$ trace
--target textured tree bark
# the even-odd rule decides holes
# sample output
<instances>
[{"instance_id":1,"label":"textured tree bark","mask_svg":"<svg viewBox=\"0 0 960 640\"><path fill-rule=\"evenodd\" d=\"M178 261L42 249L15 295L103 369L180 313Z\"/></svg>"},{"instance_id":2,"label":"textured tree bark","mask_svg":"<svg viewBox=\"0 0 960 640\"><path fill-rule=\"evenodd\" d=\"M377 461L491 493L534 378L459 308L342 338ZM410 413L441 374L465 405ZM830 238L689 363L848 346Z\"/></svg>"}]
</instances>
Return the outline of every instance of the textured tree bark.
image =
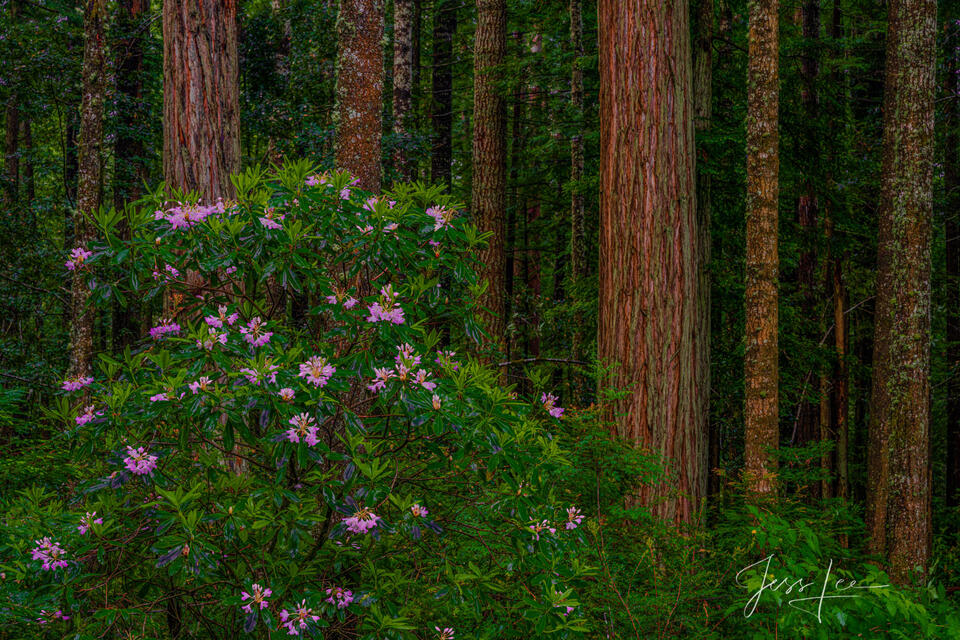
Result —
<instances>
[{"instance_id":1,"label":"textured tree bark","mask_svg":"<svg viewBox=\"0 0 960 640\"><path fill-rule=\"evenodd\" d=\"M339 168L349 171L358 181L359 188L378 193L381 185L382 101L383 85L383 40L384 0L340 0L340 9L337 21L338 40L337 81L337 106L336 162Z\"/></svg>"},{"instance_id":2,"label":"textured tree bark","mask_svg":"<svg viewBox=\"0 0 960 640\"><path fill-rule=\"evenodd\" d=\"M483 269L482 277L486 279L489 285L481 300L483 321L494 342L502 347L505 333L506 310L505 299L505 254L504 250L506 179L506 106L502 91L498 84L501 76L500 67L504 60L506 45L506 11L505 0L477 0L477 21L474 58L474 100L472 214L481 232L492 232L486 247L481 250L479 256Z\"/></svg>"},{"instance_id":3,"label":"textured tree bark","mask_svg":"<svg viewBox=\"0 0 960 640\"><path fill-rule=\"evenodd\" d=\"M237 0L168 0L163 3L164 63L164 140L163 163L164 176L168 186L199 193L204 202L233 197L235 191L228 177L240 170L240 138L237 37Z\"/></svg>"},{"instance_id":4,"label":"textured tree bark","mask_svg":"<svg viewBox=\"0 0 960 640\"><path fill-rule=\"evenodd\" d=\"M697 228L691 51L687 2L663 3L656 0L599 0L599 41L601 156L599 304L598 355L605 364L617 364L603 382L608 387L628 391L608 408L618 434L665 458L673 473L668 481L640 488L639 500L663 520L691 523L696 519L706 492L708 389L704 384L709 336L701 335L703 307L700 283L702 229Z\"/></svg>"},{"instance_id":5,"label":"textured tree bark","mask_svg":"<svg viewBox=\"0 0 960 640\"><path fill-rule=\"evenodd\" d=\"M748 491L759 495L776 493L777 487L777 465L769 450L777 448L779 439L778 370L778 288L779 268L778 245L779 137L778 124L779 88L778 41L778 0L753 0L749 5L747 152L746 266L745 434L745 459L744 478Z\"/></svg>"},{"instance_id":6,"label":"textured tree bark","mask_svg":"<svg viewBox=\"0 0 960 640\"><path fill-rule=\"evenodd\" d=\"M85 38L82 77L82 98L80 114L79 175L77 209L74 218L75 246L85 246L93 238L94 230L84 217L93 215L100 207L102 200L103 172L102 148L103 134L103 105L106 82L106 66L104 32L104 23L106 16L106 0L84 0L84 32ZM87 303L91 293L80 270L75 270L71 292L70 358L68 376L89 376L92 370L93 333L94 315Z\"/></svg>"},{"instance_id":7,"label":"textured tree bark","mask_svg":"<svg viewBox=\"0 0 960 640\"><path fill-rule=\"evenodd\" d=\"M911 581L916 566L924 576L930 553L929 376L930 357L930 301L936 0L892 0L889 5L883 111L883 144L881 200L879 219L875 325L868 462L867 518L871 552L887 555L890 578L900 585Z\"/></svg>"},{"instance_id":8,"label":"textured tree bark","mask_svg":"<svg viewBox=\"0 0 960 640\"><path fill-rule=\"evenodd\" d=\"M831 404L833 411L831 422L835 431L836 443L835 455L836 465L836 496L846 500L850 498L848 457L849 453L848 384L849 376L847 358L848 326L846 320L846 291L843 277L842 260L838 257L834 257L832 264L834 327L834 344L836 360L831 391Z\"/></svg>"},{"instance_id":9,"label":"textured tree bark","mask_svg":"<svg viewBox=\"0 0 960 640\"><path fill-rule=\"evenodd\" d=\"M952 368L947 384L947 412L946 502L949 507L960 506L960 225L957 220L960 215L960 48L960 38L955 24L948 24L947 29L950 35L947 39L948 50L945 95L947 100L945 129L947 134L945 146L944 169L944 182L947 204L945 225L946 247L946 317L947 361Z\"/></svg>"},{"instance_id":10,"label":"textured tree bark","mask_svg":"<svg viewBox=\"0 0 960 640\"><path fill-rule=\"evenodd\" d=\"M64 190L68 202L75 203L77 195L78 161L77 151L80 125L79 120L79 104L75 108L68 106L66 117L64 152Z\"/></svg>"},{"instance_id":11,"label":"textured tree bark","mask_svg":"<svg viewBox=\"0 0 960 640\"><path fill-rule=\"evenodd\" d=\"M411 173L410 161L408 157L410 142L409 122L412 106L413 68L413 0L395 0L394 5L393 89L393 133L395 134L397 147L394 152L393 165L401 181L409 181Z\"/></svg>"},{"instance_id":12,"label":"textured tree bark","mask_svg":"<svg viewBox=\"0 0 960 640\"><path fill-rule=\"evenodd\" d=\"M700 0L697 9L695 29L693 85L694 117L695 136L711 128L712 114L712 61L714 6L713 0ZM700 304L706 309L700 316L701 324L697 331L709 340L711 325L710 297L711 283L709 264L711 253L711 178L707 171L698 170L696 199L700 262L698 291L702 294ZM709 412L706 419L708 424L708 494L713 495L719 492L719 476L712 471L719 468L719 425L709 420ZM704 368L704 388L710 390L709 360L701 364ZM705 357L709 356L709 345L703 352Z\"/></svg>"},{"instance_id":13,"label":"textured tree bark","mask_svg":"<svg viewBox=\"0 0 960 640\"><path fill-rule=\"evenodd\" d=\"M434 47L433 56L431 121L433 130L433 142L431 162L431 181L436 184L446 184L449 191L451 184L452 141L452 92L453 38L456 32L458 0L437 0L433 37Z\"/></svg>"},{"instance_id":14,"label":"textured tree bark","mask_svg":"<svg viewBox=\"0 0 960 640\"><path fill-rule=\"evenodd\" d=\"M796 212L796 221L799 227L801 248L797 273L797 282L801 300L801 316L807 318L819 317L817 310L817 255L816 250L819 201L816 185L819 179L820 138L823 133L817 129L818 109L817 79L819 71L820 0L804 0L800 8L802 34L805 44L800 58L801 100L805 122L800 141L800 152L804 159L804 170ZM820 418L821 372L811 370L805 380L803 393L798 410L795 444L808 444L820 439ZM809 325L815 328L804 337L815 345L818 339L818 325ZM816 496L820 486L816 486L812 493Z\"/></svg>"}]
</instances>

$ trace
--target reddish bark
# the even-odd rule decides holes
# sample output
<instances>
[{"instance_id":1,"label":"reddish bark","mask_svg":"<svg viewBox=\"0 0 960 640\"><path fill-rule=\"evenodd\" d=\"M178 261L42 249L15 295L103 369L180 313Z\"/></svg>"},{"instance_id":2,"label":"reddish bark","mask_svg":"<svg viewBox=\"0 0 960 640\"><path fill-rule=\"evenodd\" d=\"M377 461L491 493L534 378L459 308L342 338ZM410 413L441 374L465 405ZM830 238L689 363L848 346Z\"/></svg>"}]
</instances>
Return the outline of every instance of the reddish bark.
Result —
<instances>
[{"instance_id":1,"label":"reddish bark","mask_svg":"<svg viewBox=\"0 0 960 640\"><path fill-rule=\"evenodd\" d=\"M683 522L695 521L706 492L708 389L705 385L709 337L701 334L703 307L700 288L701 242L696 213L692 97L692 65L687 2L663 3L656 0L601 0L599 4L599 44L601 155L599 312L598 355L604 363L616 365L604 382L607 387L628 391L608 408L619 435L664 458L672 468L669 480L640 488L639 499L662 519Z\"/></svg>"}]
</instances>

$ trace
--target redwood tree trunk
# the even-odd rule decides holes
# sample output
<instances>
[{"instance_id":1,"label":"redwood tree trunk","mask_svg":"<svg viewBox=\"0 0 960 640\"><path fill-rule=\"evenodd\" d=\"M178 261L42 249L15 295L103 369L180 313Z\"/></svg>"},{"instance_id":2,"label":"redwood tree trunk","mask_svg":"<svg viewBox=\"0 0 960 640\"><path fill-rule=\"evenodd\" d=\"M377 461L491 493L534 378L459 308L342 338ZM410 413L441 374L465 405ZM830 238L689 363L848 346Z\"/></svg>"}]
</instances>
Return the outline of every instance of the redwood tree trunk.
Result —
<instances>
[{"instance_id":1,"label":"redwood tree trunk","mask_svg":"<svg viewBox=\"0 0 960 640\"><path fill-rule=\"evenodd\" d=\"M506 44L506 0L477 0L477 27L475 36L472 213L480 232L492 232L486 247L480 251L480 261L484 267L482 275L490 284L481 300L485 326L496 343L502 344L505 331L505 254L504 250L506 182L506 106L502 90L498 85L501 74L499 68L504 60Z\"/></svg>"},{"instance_id":2,"label":"redwood tree trunk","mask_svg":"<svg viewBox=\"0 0 960 640\"><path fill-rule=\"evenodd\" d=\"M84 26L85 38L82 77L82 96L80 122L78 205L74 219L75 246L85 246L93 238L94 230L86 221L85 216L92 216L101 207L103 174L102 148L104 99L106 76L106 63L104 41L104 23L106 15L106 0L86 0L84 4ZM70 356L68 377L90 375L92 368L94 311L86 305L91 294L81 270L75 270L71 293Z\"/></svg>"},{"instance_id":3,"label":"redwood tree trunk","mask_svg":"<svg viewBox=\"0 0 960 640\"><path fill-rule=\"evenodd\" d=\"M394 9L393 87L393 129L396 139L396 147L393 159L394 167L401 181L409 181L411 172L410 162L408 156L410 148L409 121L411 116L413 77L413 0L395 0Z\"/></svg>"},{"instance_id":4,"label":"redwood tree trunk","mask_svg":"<svg viewBox=\"0 0 960 640\"><path fill-rule=\"evenodd\" d=\"M437 0L433 37L434 46L433 55L431 124L433 129L433 143L431 163L431 182L438 184L446 184L449 190L451 186L452 139L452 90L453 38L456 32L458 0Z\"/></svg>"},{"instance_id":5,"label":"redwood tree trunk","mask_svg":"<svg viewBox=\"0 0 960 640\"><path fill-rule=\"evenodd\" d=\"M377 193L381 185L382 101L383 85L383 36L384 0L340 0L340 9L337 22L338 39L337 86L338 119L336 141L336 161L338 168L346 170L359 180L358 187Z\"/></svg>"},{"instance_id":6,"label":"redwood tree trunk","mask_svg":"<svg viewBox=\"0 0 960 640\"><path fill-rule=\"evenodd\" d=\"M778 285L779 269L778 246L779 135L778 127L779 84L778 45L778 0L755 0L749 4L747 150L746 273L745 425L745 461L744 478L748 490L757 494L770 494L776 491L776 461L767 450L777 448L779 439L778 404Z\"/></svg>"},{"instance_id":7,"label":"redwood tree trunk","mask_svg":"<svg viewBox=\"0 0 960 640\"><path fill-rule=\"evenodd\" d=\"M692 90L692 65L687 2L662 3L658 0L599 0L600 134L600 238L598 355L604 363L616 365L604 382L609 387L627 391L608 409L618 434L665 458L678 474L669 482L640 488L639 499L664 520L693 522L707 490L707 409L709 396L704 368L709 337L701 334L703 308L700 282L702 229L697 226Z\"/></svg>"},{"instance_id":8,"label":"redwood tree trunk","mask_svg":"<svg viewBox=\"0 0 960 640\"><path fill-rule=\"evenodd\" d=\"M163 4L164 75L164 136L163 169L168 187L198 192L205 202L232 197L235 191L228 177L240 170L240 136L237 35L237 0L166 0Z\"/></svg>"},{"instance_id":9,"label":"redwood tree trunk","mask_svg":"<svg viewBox=\"0 0 960 640\"><path fill-rule=\"evenodd\" d=\"M583 122L584 102L583 73L580 60L584 57L582 0L569 0L571 46L574 54L571 75L571 102L579 128L571 139L571 167L570 180L572 184L571 201L571 238L570 242L572 291L574 296L581 297L582 286L588 275L587 248L584 200L581 183L584 175L584 142L580 130ZM572 350L573 360L583 361L584 356L584 323L577 321L574 328ZM577 375L575 385L578 392L578 396L582 395L582 382ZM582 399L577 397L578 402Z\"/></svg>"},{"instance_id":10,"label":"redwood tree trunk","mask_svg":"<svg viewBox=\"0 0 960 640\"><path fill-rule=\"evenodd\" d=\"M868 473L867 517L871 552L887 555L889 574L896 583L909 583L918 565L924 574L930 552L929 376L930 358L930 300L936 0L892 0L889 5L883 111L883 154L878 243L878 257Z\"/></svg>"}]
</instances>

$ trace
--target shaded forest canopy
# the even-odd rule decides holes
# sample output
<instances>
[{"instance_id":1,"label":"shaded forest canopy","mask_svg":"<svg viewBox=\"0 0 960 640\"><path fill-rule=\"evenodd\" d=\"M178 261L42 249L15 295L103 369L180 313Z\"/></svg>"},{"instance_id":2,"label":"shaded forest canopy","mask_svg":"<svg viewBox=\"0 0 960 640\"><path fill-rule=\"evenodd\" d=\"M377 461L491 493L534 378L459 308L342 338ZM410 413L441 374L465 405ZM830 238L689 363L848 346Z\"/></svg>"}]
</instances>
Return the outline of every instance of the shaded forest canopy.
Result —
<instances>
[{"instance_id":1,"label":"shaded forest canopy","mask_svg":"<svg viewBox=\"0 0 960 640\"><path fill-rule=\"evenodd\" d=\"M0 0L2 163L0 202L0 629L14 637L268 637L276 633L337 638L959 637L960 613L960 5L952 0L689 0ZM831 558L836 575L877 588L820 616L776 600L769 574L819 582Z\"/></svg>"}]
</instances>

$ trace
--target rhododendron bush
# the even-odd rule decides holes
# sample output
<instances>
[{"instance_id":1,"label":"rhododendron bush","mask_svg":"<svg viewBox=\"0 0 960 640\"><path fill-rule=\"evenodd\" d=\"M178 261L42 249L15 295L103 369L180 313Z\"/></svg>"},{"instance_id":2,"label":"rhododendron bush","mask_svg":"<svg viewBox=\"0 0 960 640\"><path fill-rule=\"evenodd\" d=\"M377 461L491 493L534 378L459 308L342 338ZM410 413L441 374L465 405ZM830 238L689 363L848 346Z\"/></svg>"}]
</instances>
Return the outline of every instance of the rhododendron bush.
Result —
<instances>
[{"instance_id":1,"label":"rhododendron bush","mask_svg":"<svg viewBox=\"0 0 960 640\"><path fill-rule=\"evenodd\" d=\"M96 218L100 242L70 250L63 275L81 273L90 287L92 304L135 303L154 312L138 343L117 359L99 355L92 375L63 380L58 412L62 442L86 477L56 494L35 489L25 492L5 519L0 550L5 601L0 627L19 637L243 637L486 638L577 637L586 627L574 590L591 571L578 557L585 514L553 481L566 460L553 434L564 411L548 388L525 399L502 387L496 367L480 364L485 338L475 319L479 292L472 253L484 240L441 192L416 186L377 196L357 190L346 173L315 173L306 163L292 163L268 175L255 168L236 178L237 200L208 203L159 191L124 213L104 212ZM120 240L126 223L132 240Z\"/></svg>"}]
</instances>

